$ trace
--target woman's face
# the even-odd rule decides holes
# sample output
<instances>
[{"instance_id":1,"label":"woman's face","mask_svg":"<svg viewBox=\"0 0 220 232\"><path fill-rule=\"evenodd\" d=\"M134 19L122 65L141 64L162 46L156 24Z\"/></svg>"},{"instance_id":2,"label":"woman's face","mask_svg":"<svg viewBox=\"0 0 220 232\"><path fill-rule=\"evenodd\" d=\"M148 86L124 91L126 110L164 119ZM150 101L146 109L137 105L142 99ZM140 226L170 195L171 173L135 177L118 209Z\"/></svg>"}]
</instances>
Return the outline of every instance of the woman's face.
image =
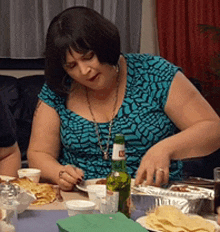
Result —
<instances>
[{"instance_id":1,"label":"woman's face","mask_svg":"<svg viewBox=\"0 0 220 232\"><path fill-rule=\"evenodd\" d=\"M70 53L68 50L66 57L66 63L64 66L65 71L67 72L69 76L82 85L87 87L93 90L100 90L108 88L111 84L114 78L113 78L116 74L116 72L112 65L107 64L103 64L99 62L98 58L94 52L90 51L85 54L76 52L72 50L71 51Z\"/></svg>"}]
</instances>

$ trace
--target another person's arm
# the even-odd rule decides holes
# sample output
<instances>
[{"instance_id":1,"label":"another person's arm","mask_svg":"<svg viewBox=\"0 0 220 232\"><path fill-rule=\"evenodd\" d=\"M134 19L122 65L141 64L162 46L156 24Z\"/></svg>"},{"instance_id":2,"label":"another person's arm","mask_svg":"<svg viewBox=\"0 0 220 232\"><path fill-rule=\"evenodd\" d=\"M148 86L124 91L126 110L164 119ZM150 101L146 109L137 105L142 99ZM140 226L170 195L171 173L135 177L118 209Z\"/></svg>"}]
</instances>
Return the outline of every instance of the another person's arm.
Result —
<instances>
[{"instance_id":1,"label":"another person's arm","mask_svg":"<svg viewBox=\"0 0 220 232\"><path fill-rule=\"evenodd\" d=\"M59 116L55 110L44 102L40 101L40 103L37 108L35 112L33 120L31 136L28 151L28 158L29 166L41 169L42 174L41 175L42 178L48 180L53 183L59 184L60 188L64 190L71 190L74 184L75 184L81 179L83 175L82 171L76 168L73 168L69 165L64 166L60 164L57 160L59 155L60 149L60 120ZM62 172L62 178L58 177L60 172Z\"/></svg>"},{"instance_id":2,"label":"another person's arm","mask_svg":"<svg viewBox=\"0 0 220 232\"><path fill-rule=\"evenodd\" d=\"M182 132L167 138L161 141L148 150L141 162L136 178L136 185L142 182L146 179L148 185L153 183L154 174L156 177L156 184L160 186L160 183L167 183L169 178L169 168L170 160L181 160L186 158L204 156L213 152L220 147L220 121L219 117L205 99L201 95L199 92L181 72L177 72L171 85L167 102L165 107L165 111L168 116Z\"/></svg>"},{"instance_id":3,"label":"another person's arm","mask_svg":"<svg viewBox=\"0 0 220 232\"><path fill-rule=\"evenodd\" d=\"M13 145L8 147L0 147L0 174L3 175L13 176L17 177L17 170L20 168L21 164L21 157L19 148L17 142Z\"/></svg>"},{"instance_id":4,"label":"another person's arm","mask_svg":"<svg viewBox=\"0 0 220 232\"><path fill-rule=\"evenodd\" d=\"M0 90L0 174L3 175L13 176L17 177L17 171L20 167L21 163L21 156L17 141L16 140L16 123L12 114L10 110L4 95L2 95Z\"/></svg>"},{"instance_id":5,"label":"another person's arm","mask_svg":"<svg viewBox=\"0 0 220 232\"><path fill-rule=\"evenodd\" d=\"M220 226L220 208L218 206L217 211L218 214L217 215L217 222Z\"/></svg>"}]
</instances>

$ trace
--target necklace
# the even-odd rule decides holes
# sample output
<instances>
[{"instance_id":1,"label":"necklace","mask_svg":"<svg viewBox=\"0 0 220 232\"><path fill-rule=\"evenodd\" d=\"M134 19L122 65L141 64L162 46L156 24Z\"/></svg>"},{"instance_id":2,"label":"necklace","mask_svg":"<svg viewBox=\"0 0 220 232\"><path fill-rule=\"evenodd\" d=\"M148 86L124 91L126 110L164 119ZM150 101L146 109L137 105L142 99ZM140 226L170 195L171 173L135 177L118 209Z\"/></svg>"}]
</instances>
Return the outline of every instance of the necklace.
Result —
<instances>
[{"instance_id":1,"label":"necklace","mask_svg":"<svg viewBox=\"0 0 220 232\"><path fill-rule=\"evenodd\" d=\"M109 123L109 131L108 138L106 146L106 149L103 148L102 143L100 136L98 124L95 119L95 117L92 110L90 101L89 100L87 88L86 89L86 96L89 109L95 126L96 132L98 139L98 143L101 150L103 154L103 158L104 160L108 160L109 158L109 152L108 154L109 148L109 142L110 142L112 126L113 126L114 116L118 99L119 81L119 67L117 72L118 74L116 78L117 78L117 84L116 89L115 100L114 104L113 111L111 119Z\"/></svg>"}]
</instances>

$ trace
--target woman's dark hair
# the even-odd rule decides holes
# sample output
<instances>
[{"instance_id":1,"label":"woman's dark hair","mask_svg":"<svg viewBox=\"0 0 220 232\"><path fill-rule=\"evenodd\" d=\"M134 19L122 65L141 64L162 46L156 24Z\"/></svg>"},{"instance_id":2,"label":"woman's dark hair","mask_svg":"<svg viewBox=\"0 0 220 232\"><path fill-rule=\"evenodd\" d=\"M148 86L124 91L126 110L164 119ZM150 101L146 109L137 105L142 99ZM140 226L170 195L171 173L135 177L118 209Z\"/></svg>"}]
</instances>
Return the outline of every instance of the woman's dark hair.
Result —
<instances>
[{"instance_id":1,"label":"woman's dark hair","mask_svg":"<svg viewBox=\"0 0 220 232\"><path fill-rule=\"evenodd\" d=\"M97 12L89 8L84 7L72 7L65 10L53 18L49 26L46 39L45 62L45 74L47 83L50 88L60 95L66 95L68 92L65 87L63 79L66 75L66 73L63 67L66 61L66 52L72 48L75 51L85 53L92 50L97 56L100 63L106 63L110 65L116 65L120 55L120 36L117 27Z\"/></svg>"}]
</instances>

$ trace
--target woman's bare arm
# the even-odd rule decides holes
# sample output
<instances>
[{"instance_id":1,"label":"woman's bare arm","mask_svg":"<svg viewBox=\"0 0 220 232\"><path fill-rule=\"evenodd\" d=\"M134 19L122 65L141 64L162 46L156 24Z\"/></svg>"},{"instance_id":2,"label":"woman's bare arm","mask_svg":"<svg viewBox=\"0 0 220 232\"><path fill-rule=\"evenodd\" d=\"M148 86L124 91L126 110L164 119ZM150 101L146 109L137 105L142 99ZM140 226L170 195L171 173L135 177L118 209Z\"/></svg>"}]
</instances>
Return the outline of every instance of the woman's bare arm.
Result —
<instances>
[{"instance_id":1,"label":"woman's bare arm","mask_svg":"<svg viewBox=\"0 0 220 232\"><path fill-rule=\"evenodd\" d=\"M59 117L57 113L54 109L40 100L35 111L33 119L32 128L29 146L27 156L28 154L28 159L29 167L33 167L41 169L41 177L54 183L57 183L59 178L58 173L62 169L62 165L59 164L57 160L59 154L60 148L60 121Z\"/></svg>"},{"instance_id":2,"label":"woman's bare arm","mask_svg":"<svg viewBox=\"0 0 220 232\"><path fill-rule=\"evenodd\" d=\"M220 148L220 118L213 109L186 77L180 72L178 72L172 83L165 111L169 117L181 131L181 132L176 135L169 138L165 141L170 150L172 150L171 159L182 159L187 158L207 155L211 153Z\"/></svg>"},{"instance_id":3,"label":"woman's bare arm","mask_svg":"<svg viewBox=\"0 0 220 232\"><path fill-rule=\"evenodd\" d=\"M60 152L60 143L61 145L60 136L60 119L58 114L54 109L43 102L40 101L36 110L34 116L30 141L28 151L28 161L30 167L35 167L41 169L42 174L41 177L46 180L59 185L62 190L71 190L75 184L80 182L84 174L82 170L73 167L69 165L62 166L57 160ZM62 173L62 176L59 174Z\"/></svg>"},{"instance_id":4,"label":"woman's bare arm","mask_svg":"<svg viewBox=\"0 0 220 232\"><path fill-rule=\"evenodd\" d=\"M136 179L136 184L142 183L144 179L147 179L147 184L152 184L153 182L154 175L156 175L156 185L168 182L169 176L169 164L171 159L181 160L186 158L204 156L209 154L216 150L220 147L220 118L199 92L181 72L178 72L175 77L171 85L166 106L165 107L165 111L168 116L181 131L177 134L169 137L159 142L149 149L143 158L139 167Z\"/></svg>"}]
</instances>

